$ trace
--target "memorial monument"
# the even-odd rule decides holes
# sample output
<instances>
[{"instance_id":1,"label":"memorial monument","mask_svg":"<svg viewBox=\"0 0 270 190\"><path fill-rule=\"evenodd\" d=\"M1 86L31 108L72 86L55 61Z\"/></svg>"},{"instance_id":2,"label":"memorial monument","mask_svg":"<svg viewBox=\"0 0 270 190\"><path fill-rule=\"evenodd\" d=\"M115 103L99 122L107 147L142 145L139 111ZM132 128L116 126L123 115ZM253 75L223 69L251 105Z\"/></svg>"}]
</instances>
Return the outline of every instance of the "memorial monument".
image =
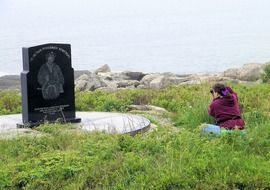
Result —
<instances>
[{"instance_id":1,"label":"memorial monument","mask_svg":"<svg viewBox=\"0 0 270 190\"><path fill-rule=\"evenodd\" d=\"M81 118L76 118L75 109L74 82L74 71L71 64L71 48L70 44L55 44L46 44L27 48L23 48L23 71L21 74L22 109L22 124L18 124L18 127L31 127L36 126L45 122L57 122L55 121L76 123L81 121Z\"/></svg>"}]
</instances>

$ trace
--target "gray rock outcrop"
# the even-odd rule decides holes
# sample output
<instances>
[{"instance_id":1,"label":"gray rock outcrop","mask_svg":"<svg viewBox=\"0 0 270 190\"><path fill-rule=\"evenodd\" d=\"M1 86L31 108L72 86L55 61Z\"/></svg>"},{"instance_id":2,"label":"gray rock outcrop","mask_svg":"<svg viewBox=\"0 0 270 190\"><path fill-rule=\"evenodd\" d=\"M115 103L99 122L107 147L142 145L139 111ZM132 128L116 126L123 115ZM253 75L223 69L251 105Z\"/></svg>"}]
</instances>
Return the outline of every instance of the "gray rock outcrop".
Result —
<instances>
[{"instance_id":1,"label":"gray rock outcrop","mask_svg":"<svg viewBox=\"0 0 270 190\"><path fill-rule=\"evenodd\" d=\"M122 75L125 76L126 79L131 80L135 80L139 81L147 74L145 74L141 72L126 71L122 72Z\"/></svg>"},{"instance_id":2,"label":"gray rock outcrop","mask_svg":"<svg viewBox=\"0 0 270 190\"><path fill-rule=\"evenodd\" d=\"M225 71L224 70L223 76L226 77L227 77L240 80L243 81L255 81L259 80L263 72L263 68L264 64L250 63L252 64L246 64L244 65L240 68L235 68L229 69Z\"/></svg>"},{"instance_id":3,"label":"gray rock outcrop","mask_svg":"<svg viewBox=\"0 0 270 190\"><path fill-rule=\"evenodd\" d=\"M75 80L84 74L90 74L91 72L87 70L78 70L74 71L74 80Z\"/></svg>"},{"instance_id":4,"label":"gray rock outcrop","mask_svg":"<svg viewBox=\"0 0 270 190\"><path fill-rule=\"evenodd\" d=\"M84 74L79 77L75 80L75 88L80 91L92 91L102 87L107 87L106 83L103 82L96 74L92 73L88 74Z\"/></svg>"},{"instance_id":5,"label":"gray rock outcrop","mask_svg":"<svg viewBox=\"0 0 270 190\"><path fill-rule=\"evenodd\" d=\"M133 110L146 111L153 111L159 113L168 113L168 111L164 108L151 105L130 105L128 106L129 110Z\"/></svg>"},{"instance_id":6,"label":"gray rock outcrop","mask_svg":"<svg viewBox=\"0 0 270 190\"><path fill-rule=\"evenodd\" d=\"M20 76L18 75L8 75L0 77L0 90L19 90L20 88Z\"/></svg>"},{"instance_id":7,"label":"gray rock outcrop","mask_svg":"<svg viewBox=\"0 0 270 190\"><path fill-rule=\"evenodd\" d=\"M91 72L87 70L78 70L74 72L75 86L76 89L82 91L93 91L97 89L103 89L114 90L124 88L141 88L160 89L165 88L172 85L185 85L207 83L211 83L229 81L234 83L259 82L264 68L266 64L258 64L255 63L251 64L246 64L239 68L228 69L222 73L213 75L214 74L203 74L183 75L179 75L171 73L147 73L130 71L116 72L112 72L108 65L104 65L96 70L95 72ZM0 90L20 90L20 75L8 75L0 77Z\"/></svg>"},{"instance_id":8,"label":"gray rock outcrop","mask_svg":"<svg viewBox=\"0 0 270 190\"><path fill-rule=\"evenodd\" d=\"M143 77L141 81L140 82L139 88L148 88L159 89L164 88L171 85L178 85L182 83L186 82L190 80L192 75L183 76L179 76L174 74L168 73L159 74L155 73L156 74L149 74Z\"/></svg>"}]
</instances>

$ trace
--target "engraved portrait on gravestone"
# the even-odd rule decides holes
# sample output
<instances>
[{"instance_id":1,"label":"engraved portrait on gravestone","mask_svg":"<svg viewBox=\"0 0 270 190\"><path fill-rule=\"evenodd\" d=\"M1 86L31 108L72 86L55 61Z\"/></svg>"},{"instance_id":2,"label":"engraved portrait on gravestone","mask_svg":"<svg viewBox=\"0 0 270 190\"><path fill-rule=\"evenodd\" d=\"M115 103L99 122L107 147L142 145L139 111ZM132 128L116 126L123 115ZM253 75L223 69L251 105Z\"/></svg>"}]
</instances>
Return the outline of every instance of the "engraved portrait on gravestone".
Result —
<instances>
[{"instance_id":1,"label":"engraved portrait on gravestone","mask_svg":"<svg viewBox=\"0 0 270 190\"><path fill-rule=\"evenodd\" d=\"M41 87L43 99L48 100L53 100L59 97L60 93L64 93L63 86L65 81L64 80L63 74L60 67L55 63L56 53L52 52L50 52L45 55L46 63L43 64L40 68L37 76L38 82Z\"/></svg>"}]
</instances>

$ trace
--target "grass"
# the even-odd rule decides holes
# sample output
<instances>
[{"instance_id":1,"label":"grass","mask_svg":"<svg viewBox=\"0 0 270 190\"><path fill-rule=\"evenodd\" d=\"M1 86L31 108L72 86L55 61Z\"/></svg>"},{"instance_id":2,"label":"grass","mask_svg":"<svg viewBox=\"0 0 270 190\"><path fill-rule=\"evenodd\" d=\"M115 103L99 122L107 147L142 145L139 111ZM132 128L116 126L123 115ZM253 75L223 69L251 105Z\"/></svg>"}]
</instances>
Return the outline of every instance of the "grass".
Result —
<instances>
[{"instance_id":1,"label":"grass","mask_svg":"<svg viewBox=\"0 0 270 190\"><path fill-rule=\"evenodd\" d=\"M244 115L247 125L247 133L244 137L239 133L230 134L219 137L201 135L198 126L202 123L209 123L214 121L207 115L207 107L211 99L209 92L210 84L173 87L162 90L124 90L113 92L100 91L83 93L76 92L76 105L78 110L91 111L116 111L127 112L129 104L151 104L163 107L172 112L172 119L178 130L173 127L159 127L151 133L140 134L134 137L126 135L110 135L102 133L85 133L75 129L69 125L54 124L41 126L36 129L45 135L37 137L21 137L14 139L0 140L0 189L118 189L197 189L270 189L270 120L269 116L270 108L269 96L270 92L270 84L250 85L232 85L238 94L244 111ZM7 92L11 104L3 104L6 100L5 94L0 97L0 110L6 110L0 113L15 113L19 111L20 100L18 95ZM5 105L9 105L8 109Z\"/></svg>"}]
</instances>

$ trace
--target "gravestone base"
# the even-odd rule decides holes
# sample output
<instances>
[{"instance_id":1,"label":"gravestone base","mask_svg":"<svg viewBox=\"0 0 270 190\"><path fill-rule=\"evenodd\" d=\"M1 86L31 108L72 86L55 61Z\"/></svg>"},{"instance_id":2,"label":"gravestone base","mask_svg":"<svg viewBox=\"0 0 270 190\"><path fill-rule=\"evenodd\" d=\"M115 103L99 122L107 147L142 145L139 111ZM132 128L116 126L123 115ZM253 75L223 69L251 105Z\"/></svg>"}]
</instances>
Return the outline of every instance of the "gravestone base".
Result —
<instances>
[{"instance_id":1,"label":"gravestone base","mask_svg":"<svg viewBox=\"0 0 270 190\"><path fill-rule=\"evenodd\" d=\"M15 124L17 125L17 128L31 128L36 127L42 124L47 123L62 123L60 124L69 123L79 123L81 122L81 118L66 118L68 119L63 120L65 119L59 119L55 121L45 121L33 123L19 123Z\"/></svg>"},{"instance_id":2,"label":"gravestone base","mask_svg":"<svg viewBox=\"0 0 270 190\"><path fill-rule=\"evenodd\" d=\"M105 132L111 134L127 134L134 135L148 131L150 129L151 123L149 120L142 116L138 115L123 113L99 112L76 112L76 115L81 118L81 122L77 123L70 124L75 127L75 129L87 132ZM16 138L17 134L32 134L38 131L33 128L22 128L27 126L18 123L21 123L22 114L13 114L9 115L0 115L0 139L10 135ZM75 118L74 121L80 121L80 119Z\"/></svg>"}]
</instances>

